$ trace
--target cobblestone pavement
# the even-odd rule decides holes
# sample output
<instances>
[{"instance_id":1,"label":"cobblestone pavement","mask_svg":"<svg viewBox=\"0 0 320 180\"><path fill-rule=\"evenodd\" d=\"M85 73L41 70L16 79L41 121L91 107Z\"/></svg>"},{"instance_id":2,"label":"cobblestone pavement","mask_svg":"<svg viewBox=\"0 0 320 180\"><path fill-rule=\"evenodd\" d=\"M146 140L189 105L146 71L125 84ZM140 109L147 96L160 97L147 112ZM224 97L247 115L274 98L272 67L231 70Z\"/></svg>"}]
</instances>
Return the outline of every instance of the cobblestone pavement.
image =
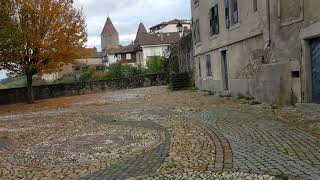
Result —
<instances>
[{"instance_id":1,"label":"cobblestone pavement","mask_svg":"<svg viewBox=\"0 0 320 180\"><path fill-rule=\"evenodd\" d=\"M192 91L170 92L164 86L102 93L57 100L61 105L54 104L56 100L48 100L32 106L16 105L22 107L22 111L10 110L12 106L3 108L7 111L0 113L0 179L130 179L284 179L288 178L307 179L320 179L320 144L319 139L302 130L278 121L274 115L256 112L254 107L241 108L236 104L231 104L224 99L205 95L201 92Z\"/></svg>"},{"instance_id":2,"label":"cobblestone pavement","mask_svg":"<svg viewBox=\"0 0 320 180\"><path fill-rule=\"evenodd\" d=\"M232 110L224 109L213 109L213 110L201 112L194 116L194 119L204 122L214 128L217 128L228 140L234 153L234 168L244 172L275 172L302 177L317 179L320 179L320 171L319 167L320 153L320 140L300 130L288 126L280 122L275 121L271 119L266 119L266 117L256 114L243 113Z\"/></svg>"}]
</instances>

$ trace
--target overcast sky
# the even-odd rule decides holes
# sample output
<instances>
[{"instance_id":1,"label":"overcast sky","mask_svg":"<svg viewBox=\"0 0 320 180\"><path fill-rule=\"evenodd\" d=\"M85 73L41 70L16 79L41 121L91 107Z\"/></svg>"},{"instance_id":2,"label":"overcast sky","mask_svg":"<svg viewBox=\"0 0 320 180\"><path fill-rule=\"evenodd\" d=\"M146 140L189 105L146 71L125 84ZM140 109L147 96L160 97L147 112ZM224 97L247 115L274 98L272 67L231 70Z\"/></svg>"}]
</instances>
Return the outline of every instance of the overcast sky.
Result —
<instances>
[{"instance_id":1,"label":"overcast sky","mask_svg":"<svg viewBox=\"0 0 320 180\"><path fill-rule=\"evenodd\" d=\"M140 22L144 23L147 29L152 26L160 23L164 21L169 21L173 19L181 19L190 20L191 18L190 0L76 0L76 6L83 9L86 19L87 27L89 36L87 46L92 47L96 46L99 50L101 46L100 35L103 27L108 16L109 15L119 33L120 39L120 43L123 45L129 44L134 40L137 29ZM0 70L0 79L5 78L5 73Z\"/></svg>"}]
</instances>

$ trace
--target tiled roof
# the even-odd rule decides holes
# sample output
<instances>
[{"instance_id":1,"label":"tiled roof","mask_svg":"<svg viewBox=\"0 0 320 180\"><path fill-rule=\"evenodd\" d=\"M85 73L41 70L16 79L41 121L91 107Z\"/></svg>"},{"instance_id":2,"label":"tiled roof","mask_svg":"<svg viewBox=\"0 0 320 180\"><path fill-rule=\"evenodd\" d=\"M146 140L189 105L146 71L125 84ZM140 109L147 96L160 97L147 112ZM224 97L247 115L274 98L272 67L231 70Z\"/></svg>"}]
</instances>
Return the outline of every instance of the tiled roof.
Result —
<instances>
[{"instance_id":1,"label":"tiled roof","mask_svg":"<svg viewBox=\"0 0 320 180\"><path fill-rule=\"evenodd\" d=\"M118 33L112 22L110 18L108 17L105 24L103 29L102 34L118 34Z\"/></svg>"},{"instance_id":2,"label":"tiled roof","mask_svg":"<svg viewBox=\"0 0 320 180\"><path fill-rule=\"evenodd\" d=\"M145 34L141 37L140 42L140 44L141 46L146 45L154 45L169 44L173 44L180 40L180 36L178 32L173 32L175 33L163 33L149 34Z\"/></svg>"},{"instance_id":3,"label":"tiled roof","mask_svg":"<svg viewBox=\"0 0 320 180\"><path fill-rule=\"evenodd\" d=\"M118 46L114 46L116 47L109 48L104 51L102 52L104 52L103 54L105 57L108 53L108 55L112 55L119 51L120 47L121 48L123 47L120 45Z\"/></svg>"},{"instance_id":4,"label":"tiled roof","mask_svg":"<svg viewBox=\"0 0 320 180\"><path fill-rule=\"evenodd\" d=\"M118 50L115 54L131 53L133 52L142 51L141 47L139 45L135 44L131 44L127 46L124 46Z\"/></svg>"},{"instance_id":5,"label":"tiled roof","mask_svg":"<svg viewBox=\"0 0 320 180\"><path fill-rule=\"evenodd\" d=\"M139 42L142 36L147 33L147 31L143 23L140 23L139 26L136 36L136 38L134 42L135 44L139 44Z\"/></svg>"}]
</instances>

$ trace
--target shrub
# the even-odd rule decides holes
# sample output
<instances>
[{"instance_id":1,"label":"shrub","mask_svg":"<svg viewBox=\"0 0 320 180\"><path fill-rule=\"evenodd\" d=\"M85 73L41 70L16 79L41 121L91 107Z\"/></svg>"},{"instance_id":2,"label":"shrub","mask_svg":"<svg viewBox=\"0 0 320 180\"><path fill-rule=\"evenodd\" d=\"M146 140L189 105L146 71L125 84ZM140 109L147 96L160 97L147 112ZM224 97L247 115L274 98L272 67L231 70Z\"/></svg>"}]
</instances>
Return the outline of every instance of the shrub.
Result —
<instances>
[{"instance_id":1,"label":"shrub","mask_svg":"<svg viewBox=\"0 0 320 180\"><path fill-rule=\"evenodd\" d=\"M54 81L53 84L68 84L73 83L77 81L77 79L74 75L70 75L66 74L67 75L64 75L60 78Z\"/></svg>"},{"instance_id":2,"label":"shrub","mask_svg":"<svg viewBox=\"0 0 320 180\"><path fill-rule=\"evenodd\" d=\"M94 72L92 76L92 80L96 81L103 80L105 77L105 73L101 72Z\"/></svg>"},{"instance_id":3,"label":"shrub","mask_svg":"<svg viewBox=\"0 0 320 180\"><path fill-rule=\"evenodd\" d=\"M79 80L79 81L84 82L93 80L92 79L92 77L96 71L95 70L94 68L90 67L86 68L83 68L80 73Z\"/></svg>"},{"instance_id":4,"label":"shrub","mask_svg":"<svg viewBox=\"0 0 320 180\"><path fill-rule=\"evenodd\" d=\"M154 57L149 57L147 61L147 66L148 70L152 73L167 72L168 70L168 60L166 58L158 56L152 56Z\"/></svg>"},{"instance_id":5,"label":"shrub","mask_svg":"<svg viewBox=\"0 0 320 180\"><path fill-rule=\"evenodd\" d=\"M141 66L135 66L127 64L123 65L118 63L116 63L109 66L109 70L106 74L106 78L117 78L128 77L137 75L146 74L147 72L147 70Z\"/></svg>"}]
</instances>

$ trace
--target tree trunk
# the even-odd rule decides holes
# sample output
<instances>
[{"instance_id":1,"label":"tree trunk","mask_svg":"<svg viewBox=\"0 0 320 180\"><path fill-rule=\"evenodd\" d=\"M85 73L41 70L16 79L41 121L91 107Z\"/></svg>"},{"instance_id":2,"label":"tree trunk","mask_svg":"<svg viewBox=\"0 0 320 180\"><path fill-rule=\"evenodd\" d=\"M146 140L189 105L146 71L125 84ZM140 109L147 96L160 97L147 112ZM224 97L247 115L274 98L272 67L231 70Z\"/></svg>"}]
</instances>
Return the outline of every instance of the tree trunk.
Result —
<instances>
[{"instance_id":1,"label":"tree trunk","mask_svg":"<svg viewBox=\"0 0 320 180\"><path fill-rule=\"evenodd\" d=\"M28 103L30 104L34 103L34 97L32 83L32 76L34 75L30 74L27 74L27 89Z\"/></svg>"}]
</instances>

